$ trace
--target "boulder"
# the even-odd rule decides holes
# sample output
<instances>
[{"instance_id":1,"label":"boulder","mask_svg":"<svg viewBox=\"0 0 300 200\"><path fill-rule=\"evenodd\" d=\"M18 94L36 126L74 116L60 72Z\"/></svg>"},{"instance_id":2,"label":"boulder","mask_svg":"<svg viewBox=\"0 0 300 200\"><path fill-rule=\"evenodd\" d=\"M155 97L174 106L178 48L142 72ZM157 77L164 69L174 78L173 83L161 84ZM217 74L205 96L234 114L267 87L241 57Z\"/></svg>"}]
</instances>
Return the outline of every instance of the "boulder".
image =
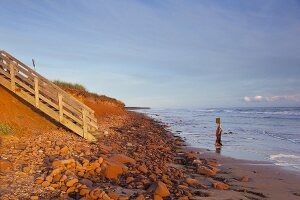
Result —
<instances>
[{"instance_id":1,"label":"boulder","mask_svg":"<svg viewBox=\"0 0 300 200\"><path fill-rule=\"evenodd\" d=\"M166 185L161 181L160 181L153 183L152 186L149 186L154 189L154 193L155 195L159 195L161 197L165 197L170 196L170 193Z\"/></svg>"},{"instance_id":2,"label":"boulder","mask_svg":"<svg viewBox=\"0 0 300 200\"><path fill-rule=\"evenodd\" d=\"M118 164L117 162L107 162L107 165L104 170L103 174L106 178L111 179L117 179L123 172L123 168L122 164Z\"/></svg>"},{"instance_id":3,"label":"boulder","mask_svg":"<svg viewBox=\"0 0 300 200\"><path fill-rule=\"evenodd\" d=\"M127 164L129 163L133 165L137 164L135 163L137 162L133 159L123 154L116 154L112 156L111 155L110 159L113 160L117 161L123 164Z\"/></svg>"}]
</instances>

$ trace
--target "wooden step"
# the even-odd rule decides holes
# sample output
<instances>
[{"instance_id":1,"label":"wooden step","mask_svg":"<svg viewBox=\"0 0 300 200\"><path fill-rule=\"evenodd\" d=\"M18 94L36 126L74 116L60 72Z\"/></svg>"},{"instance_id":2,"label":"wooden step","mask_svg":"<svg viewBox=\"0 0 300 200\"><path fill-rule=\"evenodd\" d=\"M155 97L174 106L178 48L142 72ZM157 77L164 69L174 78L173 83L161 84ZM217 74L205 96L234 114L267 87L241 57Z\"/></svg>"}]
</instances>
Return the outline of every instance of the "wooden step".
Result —
<instances>
[{"instance_id":1,"label":"wooden step","mask_svg":"<svg viewBox=\"0 0 300 200\"><path fill-rule=\"evenodd\" d=\"M89 140L95 141L95 138L92 133L98 129L97 121L94 115L94 111L51 82L6 52L4 51L0 51L0 84L2 85L47 115L60 123L77 134Z\"/></svg>"}]
</instances>

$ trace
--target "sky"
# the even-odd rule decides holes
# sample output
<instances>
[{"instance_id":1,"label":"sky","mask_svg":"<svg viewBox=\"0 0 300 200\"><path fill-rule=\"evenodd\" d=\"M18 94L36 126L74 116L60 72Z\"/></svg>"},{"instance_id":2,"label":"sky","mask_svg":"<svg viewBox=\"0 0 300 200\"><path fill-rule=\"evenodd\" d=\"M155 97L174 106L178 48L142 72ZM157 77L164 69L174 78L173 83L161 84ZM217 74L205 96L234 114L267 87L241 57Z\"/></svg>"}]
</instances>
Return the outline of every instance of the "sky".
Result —
<instances>
[{"instance_id":1,"label":"sky","mask_svg":"<svg viewBox=\"0 0 300 200\"><path fill-rule=\"evenodd\" d=\"M120 99L128 106L147 106L157 108L173 108L267 106L300 106L300 0L255 0L247 1L225 0L127 0L0 0L0 47L30 66L32 57L36 60L36 71L51 80L60 80L81 83L91 91Z\"/></svg>"}]
</instances>

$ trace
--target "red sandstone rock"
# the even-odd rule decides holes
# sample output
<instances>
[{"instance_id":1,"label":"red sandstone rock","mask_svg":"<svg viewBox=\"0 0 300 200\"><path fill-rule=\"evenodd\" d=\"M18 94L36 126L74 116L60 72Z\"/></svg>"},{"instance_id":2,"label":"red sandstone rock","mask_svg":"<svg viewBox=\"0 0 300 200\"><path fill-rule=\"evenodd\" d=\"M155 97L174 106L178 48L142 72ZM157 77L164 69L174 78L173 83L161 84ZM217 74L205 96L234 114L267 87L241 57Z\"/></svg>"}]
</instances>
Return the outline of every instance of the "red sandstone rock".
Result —
<instances>
[{"instance_id":1,"label":"red sandstone rock","mask_svg":"<svg viewBox=\"0 0 300 200\"><path fill-rule=\"evenodd\" d=\"M138 170L144 173L145 174L148 172L147 167L144 165L142 165L138 167Z\"/></svg>"},{"instance_id":2,"label":"red sandstone rock","mask_svg":"<svg viewBox=\"0 0 300 200\"><path fill-rule=\"evenodd\" d=\"M114 155L109 159L117 161L123 164L125 164L129 163L133 165L137 164L135 163L137 162L133 159L123 154L118 154Z\"/></svg>"},{"instance_id":3,"label":"red sandstone rock","mask_svg":"<svg viewBox=\"0 0 300 200\"><path fill-rule=\"evenodd\" d=\"M165 197L170 195L170 193L167 187L163 182L159 181L153 184L155 184L154 194L158 195L162 197Z\"/></svg>"},{"instance_id":4,"label":"red sandstone rock","mask_svg":"<svg viewBox=\"0 0 300 200\"><path fill-rule=\"evenodd\" d=\"M243 176L240 180L242 182L249 182L249 178L247 176Z\"/></svg>"},{"instance_id":5,"label":"red sandstone rock","mask_svg":"<svg viewBox=\"0 0 300 200\"><path fill-rule=\"evenodd\" d=\"M70 180L66 183L66 186L70 187L74 185L74 184L78 182L78 180L79 179L75 178Z\"/></svg>"},{"instance_id":6,"label":"red sandstone rock","mask_svg":"<svg viewBox=\"0 0 300 200\"><path fill-rule=\"evenodd\" d=\"M135 199L138 200L145 200L144 194L143 196L142 194L140 195Z\"/></svg>"},{"instance_id":7,"label":"red sandstone rock","mask_svg":"<svg viewBox=\"0 0 300 200\"><path fill-rule=\"evenodd\" d=\"M119 194L115 192L111 191L106 194L110 197L110 198L114 200L118 200L119 196Z\"/></svg>"},{"instance_id":8,"label":"red sandstone rock","mask_svg":"<svg viewBox=\"0 0 300 200\"><path fill-rule=\"evenodd\" d=\"M5 160L2 160L1 158L0 163L0 172L7 172L12 170L12 165L9 161Z\"/></svg>"},{"instance_id":9,"label":"red sandstone rock","mask_svg":"<svg viewBox=\"0 0 300 200\"><path fill-rule=\"evenodd\" d=\"M123 173L123 169L122 165L118 164L114 162L109 162L106 167L104 171L104 176L109 179L116 179Z\"/></svg>"},{"instance_id":10,"label":"red sandstone rock","mask_svg":"<svg viewBox=\"0 0 300 200\"><path fill-rule=\"evenodd\" d=\"M229 189L229 185L226 184L221 182L216 182L212 184L213 188L221 190L225 190Z\"/></svg>"},{"instance_id":11,"label":"red sandstone rock","mask_svg":"<svg viewBox=\"0 0 300 200\"><path fill-rule=\"evenodd\" d=\"M210 168L205 166L200 166L197 170L198 173L204 175L211 176L215 176L217 172L214 168Z\"/></svg>"}]
</instances>

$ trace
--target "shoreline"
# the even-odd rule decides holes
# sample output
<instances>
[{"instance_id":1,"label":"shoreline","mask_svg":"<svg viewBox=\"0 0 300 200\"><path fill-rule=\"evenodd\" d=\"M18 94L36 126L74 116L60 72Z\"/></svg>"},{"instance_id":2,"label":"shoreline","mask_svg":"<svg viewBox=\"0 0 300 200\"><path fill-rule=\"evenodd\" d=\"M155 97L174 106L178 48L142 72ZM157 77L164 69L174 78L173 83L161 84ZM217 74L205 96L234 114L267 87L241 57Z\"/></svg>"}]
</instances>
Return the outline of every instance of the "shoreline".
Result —
<instances>
[{"instance_id":1,"label":"shoreline","mask_svg":"<svg viewBox=\"0 0 300 200\"><path fill-rule=\"evenodd\" d=\"M243 186L245 190L252 189L247 192L253 192L265 195L268 199L300 199L300 189L299 185L300 181L300 174L276 165L271 162L265 161L255 161L239 159L234 158L218 154L218 153L204 149L190 146L186 146L185 149L187 151L195 151L200 152L200 157L211 159L215 159L219 161L221 165L221 169L227 174L223 175L232 180L237 187L239 182L237 182L233 179L238 179L242 177L246 177L250 180L241 184L242 188Z\"/></svg>"},{"instance_id":2,"label":"shoreline","mask_svg":"<svg viewBox=\"0 0 300 200\"><path fill-rule=\"evenodd\" d=\"M141 200L145 199L164 200L176 199L183 200L218 199L265 199L269 198L276 199L277 189L272 186L269 191L260 190L260 184L264 184L266 180L257 177L250 173L253 168L249 169L249 174L245 173L247 165L235 167L241 161L232 162L231 158L215 157L209 153L197 148L198 154L195 149L189 149L184 140L168 130L165 124L144 114L133 112L127 112L121 115L114 115L99 119L99 127L103 134L99 136L99 142L88 142L72 133L59 129L45 132L41 131L38 135L28 132L22 136L14 136L14 140L7 138L3 142L0 161L8 166L6 169L0 167L0 199L104 199L123 200L132 199ZM300 191L294 189L298 186L291 182L289 186L283 185L285 189L291 189L284 195L292 199L299 199ZM289 177L283 181L293 181L295 177ZM256 166L256 175L261 174L260 169Z\"/></svg>"}]
</instances>

